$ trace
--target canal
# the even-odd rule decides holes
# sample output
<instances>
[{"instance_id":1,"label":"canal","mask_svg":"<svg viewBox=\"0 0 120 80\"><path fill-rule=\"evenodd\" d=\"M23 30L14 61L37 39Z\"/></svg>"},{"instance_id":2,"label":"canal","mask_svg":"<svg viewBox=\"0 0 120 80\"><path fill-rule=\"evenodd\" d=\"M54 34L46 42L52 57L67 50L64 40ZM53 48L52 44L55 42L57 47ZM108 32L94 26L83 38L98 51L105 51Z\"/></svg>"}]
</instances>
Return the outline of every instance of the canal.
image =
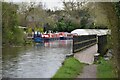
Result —
<instances>
[{"instance_id":1,"label":"canal","mask_svg":"<svg viewBox=\"0 0 120 80\"><path fill-rule=\"evenodd\" d=\"M2 63L3 71L3 77L16 78L51 78L56 72L60 67L62 62L64 61L66 55L71 53L72 51L72 40L55 40L57 41L46 42L43 44L37 44L33 46L20 47L16 47L6 48L8 47L3 48L2 55L3 65Z\"/></svg>"}]
</instances>

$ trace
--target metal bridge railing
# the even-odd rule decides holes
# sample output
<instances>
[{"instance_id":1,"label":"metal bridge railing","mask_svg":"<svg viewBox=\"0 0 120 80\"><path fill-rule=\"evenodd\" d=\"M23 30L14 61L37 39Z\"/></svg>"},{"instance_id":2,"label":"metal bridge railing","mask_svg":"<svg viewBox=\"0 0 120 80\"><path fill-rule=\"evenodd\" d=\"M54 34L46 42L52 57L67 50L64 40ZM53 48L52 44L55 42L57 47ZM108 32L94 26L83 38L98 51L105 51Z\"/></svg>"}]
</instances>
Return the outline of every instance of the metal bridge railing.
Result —
<instances>
[{"instance_id":1,"label":"metal bridge railing","mask_svg":"<svg viewBox=\"0 0 120 80\"><path fill-rule=\"evenodd\" d=\"M97 35L83 35L81 36L73 36L73 53L77 52L91 46L97 43Z\"/></svg>"}]
</instances>

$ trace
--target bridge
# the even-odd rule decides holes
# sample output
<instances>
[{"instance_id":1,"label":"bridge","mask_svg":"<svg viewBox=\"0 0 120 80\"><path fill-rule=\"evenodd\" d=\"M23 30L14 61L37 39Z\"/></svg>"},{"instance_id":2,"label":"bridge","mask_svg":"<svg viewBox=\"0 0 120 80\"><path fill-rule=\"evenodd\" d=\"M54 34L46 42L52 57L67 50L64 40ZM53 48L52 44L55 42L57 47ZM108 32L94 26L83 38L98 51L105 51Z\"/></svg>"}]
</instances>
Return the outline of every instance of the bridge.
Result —
<instances>
[{"instance_id":1,"label":"bridge","mask_svg":"<svg viewBox=\"0 0 120 80\"><path fill-rule=\"evenodd\" d=\"M110 35L110 30L106 29L107 30L97 29L77 29L71 32L73 34L78 34L75 36L73 36L73 53L75 58L77 58L80 62L89 63L87 64L92 64L94 62L94 58L95 54L99 54L100 56L104 56L107 50L106 45L107 47L107 35Z\"/></svg>"}]
</instances>

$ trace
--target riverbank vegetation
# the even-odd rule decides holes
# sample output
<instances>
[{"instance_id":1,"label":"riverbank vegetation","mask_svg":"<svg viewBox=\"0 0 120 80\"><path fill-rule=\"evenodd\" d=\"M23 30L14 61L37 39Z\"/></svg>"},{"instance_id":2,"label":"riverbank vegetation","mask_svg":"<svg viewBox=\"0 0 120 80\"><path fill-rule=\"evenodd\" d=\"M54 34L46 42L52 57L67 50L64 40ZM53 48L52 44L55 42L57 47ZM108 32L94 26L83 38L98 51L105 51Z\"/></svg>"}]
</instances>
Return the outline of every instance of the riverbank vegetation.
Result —
<instances>
[{"instance_id":1,"label":"riverbank vegetation","mask_svg":"<svg viewBox=\"0 0 120 80\"><path fill-rule=\"evenodd\" d=\"M97 66L97 78L117 78L117 71L116 73L117 70L113 64L114 64L113 60L112 59L108 60L104 60L102 57L100 60L100 62Z\"/></svg>"},{"instance_id":2,"label":"riverbank vegetation","mask_svg":"<svg viewBox=\"0 0 120 80\"><path fill-rule=\"evenodd\" d=\"M23 43L23 31L20 29L18 27L17 12L18 5L17 7L17 5L3 2L2 5L2 37L3 41L2 39L3 42L2 43L4 44L10 45L17 44L15 45Z\"/></svg>"},{"instance_id":3,"label":"riverbank vegetation","mask_svg":"<svg viewBox=\"0 0 120 80\"><path fill-rule=\"evenodd\" d=\"M78 60L73 57L69 57L71 58L67 58L64 62L64 63L53 77L52 79L55 80L53 79L64 78L70 78L68 79L72 78L70 79L75 78L76 78L79 73L80 75L80 73L82 70L84 66L84 64L80 63Z\"/></svg>"}]
</instances>

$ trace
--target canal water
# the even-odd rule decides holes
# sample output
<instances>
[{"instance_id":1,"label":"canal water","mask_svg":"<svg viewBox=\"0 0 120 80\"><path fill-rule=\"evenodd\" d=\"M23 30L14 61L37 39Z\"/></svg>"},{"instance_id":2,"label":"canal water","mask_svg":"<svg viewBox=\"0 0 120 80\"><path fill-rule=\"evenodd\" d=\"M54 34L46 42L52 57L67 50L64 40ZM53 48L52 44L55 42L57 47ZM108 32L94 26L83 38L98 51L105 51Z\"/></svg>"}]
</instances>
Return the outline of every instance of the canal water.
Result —
<instances>
[{"instance_id":1,"label":"canal water","mask_svg":"<svg viewBox=\"0 0 120 80\"><path fill-rule=\"evenodd\" d=\"M2 68L3 66L3 77L16 78L51 78L56 72L60 67L62 62L64 61L66 55L71 53L72 51L72 40L55 40L57 41L46 42L43 44L37 44L33 46L20 47L4 48L3 49L2 55L3 61Z\"/></svg>"}]
</instances>

